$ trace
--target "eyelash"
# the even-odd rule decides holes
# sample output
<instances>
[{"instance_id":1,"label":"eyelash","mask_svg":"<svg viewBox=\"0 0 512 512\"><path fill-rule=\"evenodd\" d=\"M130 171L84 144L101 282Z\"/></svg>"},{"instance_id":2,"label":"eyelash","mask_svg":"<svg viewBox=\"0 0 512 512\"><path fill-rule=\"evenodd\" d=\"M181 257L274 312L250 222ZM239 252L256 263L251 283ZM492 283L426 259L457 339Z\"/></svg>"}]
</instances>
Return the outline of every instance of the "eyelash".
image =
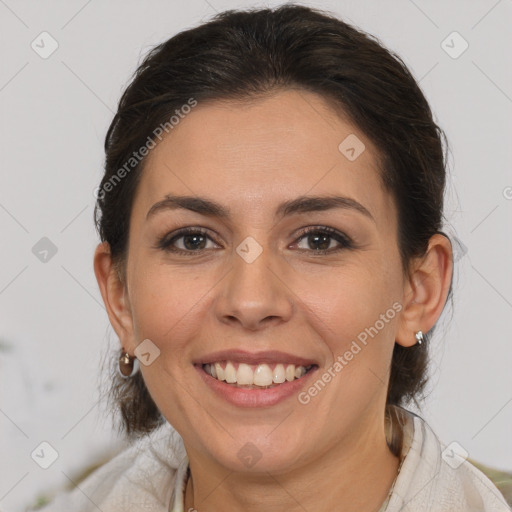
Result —
<instances>
[{"instance_id":1,"label":"eyelash","mask_svg":"<svg viewBox=\"0 0 512 512\"><path fill-rule=\"evenodd\" d=\"M342 245L334 249L314 250L310 250L314 255L323 255L335 253L345 249L352 249L354 245L351 239L342 233L332 228L325 226L317 226L303 229L300 233L294 244L300 241L311 234L323 234L328 236ZM183 228L174 233L171 238L167 235L159 239L155 248L176 254L180 254L190 256L201 254L208 249L201 249L196 251L173 248L172 244L179 239L187 235L200 235L208 238L216 243L209 235L207 231L202 228L189 227ZM300 249L303 251L309 251L304 249Z\"/></svg>"}]
</instances>

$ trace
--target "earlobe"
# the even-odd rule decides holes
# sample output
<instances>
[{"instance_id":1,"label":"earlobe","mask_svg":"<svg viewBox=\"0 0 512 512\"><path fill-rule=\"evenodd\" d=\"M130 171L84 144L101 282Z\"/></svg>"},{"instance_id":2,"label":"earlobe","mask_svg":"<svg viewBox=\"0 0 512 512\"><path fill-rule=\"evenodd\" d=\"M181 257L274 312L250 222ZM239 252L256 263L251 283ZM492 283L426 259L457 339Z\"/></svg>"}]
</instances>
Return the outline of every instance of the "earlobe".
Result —
<instances>
[{"instance_id":1,"label":"earlobe","mask_svg":"<svg viewBox=\"0 0 512 512\"><path fill-rule=\"evenodd\" d=\"M113 263L110 251L110 245L106 242L102 242L97 246L94 256L94 270L98 284L110 322L116 333L123 347L127 352L132 353L135 348L133 340L133 324L130 306L127 298L125 285L121 280Z\"/></svg>"},{"instance_id":2,"label":"earlobe","mask_svg":"<svg viewBox=\"0 0 512 512\"><path fill-rule=\"evenodd\" d=\"M416 334L419 330L426 334L433 327L443 311L449 293L453 268L451 243L447 237L441 234L436 234L431 237L426 255L415 262L404 290L403 307L399 328L395 337L396 342L405 347L411 347L417 343Z\"/></svg>"}]
</instances>

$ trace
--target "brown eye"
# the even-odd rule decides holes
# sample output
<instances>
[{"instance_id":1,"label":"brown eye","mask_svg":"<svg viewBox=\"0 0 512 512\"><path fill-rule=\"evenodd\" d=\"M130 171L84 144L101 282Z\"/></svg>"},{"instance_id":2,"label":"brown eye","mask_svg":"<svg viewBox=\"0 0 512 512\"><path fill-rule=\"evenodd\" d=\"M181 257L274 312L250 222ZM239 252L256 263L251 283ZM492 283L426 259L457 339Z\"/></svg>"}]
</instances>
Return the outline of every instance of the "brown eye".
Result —
<instances>
[{"instance_id":1,"label":"brown eye","mask_svg":"<svg viewBox=\"0 0 512 512\"><path fill-rule=\"evenodd\" d=\"M206 231L198 228L185 228L169 236L164 237L157 243L157 248L170 252L182 253L199 253L206 249L213 248L207 245L209 241L216 245Z\"/></svg>"},{"instance_id":2,"label":"brown eye","mask_svg":"<svg viewBox=\"0 0 512 512\"><path fill-rule=\"evenodd\" d=\"M345 249L349 249L353 247L351 239L342 233L332 228L326 227L314 227L303 230L301 235L293 245L295 248L318 255L332 253ZM164 237L157 244L156 248L172 253L190 255L201 253L208 249L218 248L219 246L210 236L205 230L197 228L185 228ZM208 246L209 241L212 245Z\"/></svg>"},{"instance_id":3,"label":"brown eye","mask_svg":"<svg viewBox=\"0 0 512 512\"><path fill-rule=\"evenodd\" d=\"M342 249L352 248L352 241L345 235L331 228L325 227L316 227L314 228L305 230L300 237L295 245L302 250L311 251L314 253L322 254L336 252ZM302 247L299 245L303 243Z\"/></svg>"},{"instance_id":4,"label":"brown eye","mask_svg":"<svg viewBox=\"0 0 512 512\"><path fill-rule=\"evenodd\" d=\"M182 239L183 241L184 248L188 250L201 250L205 248L206 237L201 234L187 234L179 237L174 241Z\"/></svg>"}]
</instances>

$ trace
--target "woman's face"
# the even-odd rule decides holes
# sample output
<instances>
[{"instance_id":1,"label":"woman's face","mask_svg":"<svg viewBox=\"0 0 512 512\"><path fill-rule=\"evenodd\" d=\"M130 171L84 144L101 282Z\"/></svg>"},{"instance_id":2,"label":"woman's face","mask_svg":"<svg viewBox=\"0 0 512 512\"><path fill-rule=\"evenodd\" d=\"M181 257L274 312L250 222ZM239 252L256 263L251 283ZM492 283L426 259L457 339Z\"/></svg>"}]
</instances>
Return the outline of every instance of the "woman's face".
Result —
<instances>
[{"instance_id":1,"label":"woman's face","mask_svg":"<svg viewBox=\"0 0 512 512\"><path fill-rule=\"evenodd\" d=\"M141 369L149 391L161 412L183 437L190 456L216 462L231 470L282 471L308 463L327 451L355 449L359 440L383 433L383 417L390 363L404 295L404 281L397 243L397 212L393 201L380 182L376 149L357 127L339 118L322 98L312 93L288 90L250 103L218 102L197 105L149 155L133 204L130 226L125 295L131 314L133 335L122 344L131 354L144 339ZM268 388L221 382L208 373L204 363L219 364L229 378L275 384ZM295 380L293 363L298 375L312 365L306 374ZM187 236L177 232L184 228L194 228ZM195 200L178 202L184 195Z\"/></svg>"}]
</instances>

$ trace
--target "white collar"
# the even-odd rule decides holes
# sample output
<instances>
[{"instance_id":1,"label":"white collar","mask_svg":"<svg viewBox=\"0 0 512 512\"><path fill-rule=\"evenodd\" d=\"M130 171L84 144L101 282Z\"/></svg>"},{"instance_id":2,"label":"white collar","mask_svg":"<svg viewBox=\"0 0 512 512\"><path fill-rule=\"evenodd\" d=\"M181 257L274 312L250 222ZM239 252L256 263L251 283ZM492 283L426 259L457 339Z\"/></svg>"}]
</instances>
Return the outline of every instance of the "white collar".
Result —
<instances>
[{"instance_id":1,"label":"white collar","mask_svg":"<svg viewBox=\"0 0 512 512\"><path fill-rule=\"evenodd\" d=\"M189 473L189 461L186 455L182 460L177 469L176 472L175 482L173 491L169 505L169 512L184 512L184 505L185 489L188 481Z\"/></svg>"}]
</instances>

